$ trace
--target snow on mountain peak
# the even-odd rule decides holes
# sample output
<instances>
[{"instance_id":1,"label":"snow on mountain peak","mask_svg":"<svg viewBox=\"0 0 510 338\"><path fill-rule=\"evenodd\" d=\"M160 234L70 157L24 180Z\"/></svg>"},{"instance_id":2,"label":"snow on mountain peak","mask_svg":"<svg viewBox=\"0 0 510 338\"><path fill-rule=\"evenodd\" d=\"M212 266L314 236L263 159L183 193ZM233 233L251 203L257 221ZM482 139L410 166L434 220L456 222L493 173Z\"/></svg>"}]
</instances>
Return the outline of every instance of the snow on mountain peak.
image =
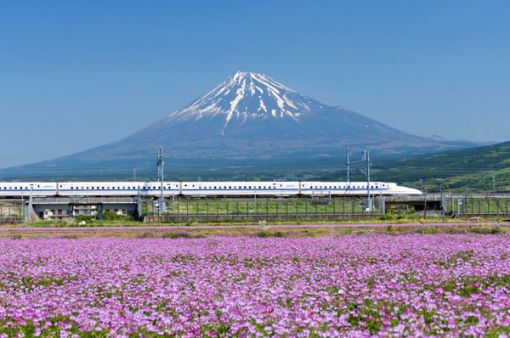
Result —
<instances>
[{"instance_id":1,"label":"snow on mountain peak","mask_svg":"<svg viewBox=\"0 0 510 338\"><path fill-rule=\"evenodd\" d=\"M253 119L280 119L289 118L297 122L301 115L323 108L322 104L301 94L261 73L238 71L207 93L183 108L170 114L169 120L199 120L203 118L211 118L220 117L224 118L223 131L231 121L238 120L243 123Z\"/></svg>"}]
</instances>

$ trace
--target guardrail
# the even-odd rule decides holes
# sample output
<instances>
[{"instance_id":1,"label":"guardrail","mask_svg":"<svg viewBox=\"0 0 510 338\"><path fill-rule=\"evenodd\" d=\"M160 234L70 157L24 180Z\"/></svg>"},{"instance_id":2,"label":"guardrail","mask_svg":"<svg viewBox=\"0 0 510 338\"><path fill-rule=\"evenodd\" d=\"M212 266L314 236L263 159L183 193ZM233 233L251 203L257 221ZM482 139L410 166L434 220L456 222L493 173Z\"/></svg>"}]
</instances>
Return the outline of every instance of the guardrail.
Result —
<instances>
[{"instance_id":1,"label":"guardrail","mask_svg":"<svg viewBox=\"0 0 510 338\"><path fill-rule=\"evenodd\" d=\"M33 198L32 204L39 204L122 204L126 203L131 204L137 203L137 198L133 197L48 197L40 198L42 197Z\"/></svg>"}]
</instances>

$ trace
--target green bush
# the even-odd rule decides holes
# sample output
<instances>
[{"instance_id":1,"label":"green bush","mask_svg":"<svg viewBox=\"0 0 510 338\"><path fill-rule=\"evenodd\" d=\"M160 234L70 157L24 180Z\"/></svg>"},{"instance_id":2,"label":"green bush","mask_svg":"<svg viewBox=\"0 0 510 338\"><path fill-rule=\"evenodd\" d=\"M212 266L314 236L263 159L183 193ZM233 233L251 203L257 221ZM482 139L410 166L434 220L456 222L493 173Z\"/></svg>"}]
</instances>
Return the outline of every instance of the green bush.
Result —
<instances>
[{"instance_id":1,"label":"green bush","mask_svg":"<svg viewBox=\"0 0 510 338\"><path fill-rule=\"evenodd\" d=\"M110 210L105 210L107 211L103 211L102 215L102 219L105 220L109 221L116 220L120 220L124 221L127 220L131 220L131 217L122 215L117 215L114 211Z\"/></svg>"},{"instance_id":2,"label":"green bush","mask_svg":"<svg viewBox=\"0 0 510 338\"><path fill-rule=\"evenodd\" d=\"M438 229L433 227L428 227L421 229L421 233L424 234L434 234L438 233Z\"/></svg>"},{"instance_id":3,"label":"green bush","mask_svg":"<svg viewBox=\"0 0 510 338\"><path fill-rule=\"evenodd\" d=\"M472 228L471 227L470 232L478 234L499 234L504 233L504 230L502 228L495 226L497 227L483 228L485 227L476 228Z\"/></svg>"},{"instance_id":4,"label":"green bush","mask_svg":"<svg viewBox=\"0 0 510 338\"><path fill-rule=\"evenodd\" d=\"M162 235L162 238L168 238L172 239L183 238L193 238L193 237L190 233L186 232L169 232Z\"/></svg>"},{"instance_id":5,"label":"green bush","mask_svg":"<svg viewBox=\"0 0 510 338\"><path fill-rule=\"evenodd\" d=\"M256 236L262 238L275 237L279 237L281 238L286 236L285 232L279 231L273 231L263 230L257 233L256 232Z\"/></svg>"},{"instance_id":6,"label":"green bush","mask_svg":"<svg viewBox=\"0 0 510 338\"><path fill-rule=\"evenodd\" d=\"M76 222L81 222L83 221L88 222L96 220L96 217L94 216L83 215L79 215L75 217Z\"/></svg>"}]
</instances>

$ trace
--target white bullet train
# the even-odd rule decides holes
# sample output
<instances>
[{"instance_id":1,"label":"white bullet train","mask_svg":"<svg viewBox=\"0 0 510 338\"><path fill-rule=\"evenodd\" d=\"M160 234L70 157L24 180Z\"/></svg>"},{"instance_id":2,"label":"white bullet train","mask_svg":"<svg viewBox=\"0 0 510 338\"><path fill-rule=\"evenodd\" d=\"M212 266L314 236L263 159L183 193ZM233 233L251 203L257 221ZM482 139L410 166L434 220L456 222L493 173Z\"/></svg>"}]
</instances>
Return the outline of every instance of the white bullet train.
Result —
<instances>
[{"instance_id":1,"label":"white bullet train","mask_svg":"<svg viewBox=\"0 0 510 338\"><path fill-rule=\"evenodd\" d=\"M363 196L367 196L367 182L334 182L290 181L286 182L270 181L261 182L249 181L220 181L216 182L163 182L163 191L165 196L206 197L224 197L234 196L238 197L269 196ZM52 197L61 196L66 197L97 196L101 197L126 196L161 196L161 182L145 182L125 181L123 182L0 182L0 198L39 197ZM374 195L422 195L421 191L392 183L378 182L370 182L370 193Z\"/></svg>"}]
</instances>

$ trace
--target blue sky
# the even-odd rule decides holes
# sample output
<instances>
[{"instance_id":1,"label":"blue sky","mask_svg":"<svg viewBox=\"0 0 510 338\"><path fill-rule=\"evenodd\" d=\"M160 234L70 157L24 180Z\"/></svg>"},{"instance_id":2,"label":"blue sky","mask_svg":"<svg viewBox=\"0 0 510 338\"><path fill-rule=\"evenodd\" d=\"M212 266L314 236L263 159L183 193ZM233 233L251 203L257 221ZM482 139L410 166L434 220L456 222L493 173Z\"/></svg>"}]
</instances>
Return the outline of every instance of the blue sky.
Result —
<instances>
[{"instance_id":1,"label":"blue sky","mask_svg":"<svg viewBox=\"0 0 510 338\"><path fill-rule=\"evenodd\" d=\"M186 104L237 70L263 72L286 85L327 104L344 106L405 131L426 136L437 134L447 138L480 141L510 141L510 1L471 0L306 1L49 1L5 1L0 4L0 140L1 147L0 167L53 158L117 140L159 119L168 113Z\"/></svg>"}]
</instances>

